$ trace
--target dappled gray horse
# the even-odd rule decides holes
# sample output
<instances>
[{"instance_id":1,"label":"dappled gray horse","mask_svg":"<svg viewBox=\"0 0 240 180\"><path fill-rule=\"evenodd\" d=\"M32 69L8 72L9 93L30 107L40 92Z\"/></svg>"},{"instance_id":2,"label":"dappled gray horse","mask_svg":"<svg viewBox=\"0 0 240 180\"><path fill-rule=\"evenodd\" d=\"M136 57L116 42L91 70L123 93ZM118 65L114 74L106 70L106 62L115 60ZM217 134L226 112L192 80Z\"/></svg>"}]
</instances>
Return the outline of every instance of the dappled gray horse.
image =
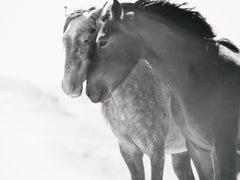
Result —
<instances>
[{"instance_id":1,"label":"dappled gray horse","mask_svg":"<svg viewBox=\"0 0 240 180\"><path fill-rule=\"evenodd\" d=\"M120 86L111 100L103 104L103 111L106 118L111 125L114 133L119 139L121 152L130 170L131 174L133 180L140 180L144 179L144 171L142 161L143 153L147 153L151 159L152 163L152 179L157 179L162 176L162 170L158 167L163 165L164 150L157 147L162 145L162 141L166 141L164 149L168 152L172 154L172 160L174 171L180 180L190 180L194 179L190 164L190 159L186 150L184 138L176 127L176 125L169 110L169 102L166 102L166 99L169 95L164 91L164 87L160 86L155 86L152 82L158 81L155 77L149 64L144 61L142 61L129 76L127 81ZM64 27L64 33L63 40L66 51L65 73L62 85L65 93L73 97L80 96L82 91L82 84L86 77L86 74L91 57L91 49L95 41L96 34L101 24L97 21L103 9L98 9L94 11L77 11L68 17ZM133 158L127 159L129 154L128 150L133 154ZM119 130L127 131L117 133ZM144 89L142 85L146 85ZM134 153L132 150L136 150Z\"/></svg>"},{"instance_id":2,"label":"dappled gray horse","mask_svg":"<svg viewBox=\"0 0 240 180\"><path fill-rule=\"evenodd\" d=\"M129 75L133 73L143 58L149 63L156 80L144 79L141 90L153 84L157 87L162 87L171 96L162 96L170 101L172 114L177 125L186 139L187 147L196 167L201 180L236 180L236 142L238 138L238 127L240 103L240 73L238 48L226 40L215 41L211 27L199 13L168 2L140 0L133 6L131 16L124 14L120 2L114 0L111 12L111 18L102 26L97 39L97 44L87 76L87 92L93 102L109 103L115 97L119 87L128 80ZM128 147L122 151L126 154L127 160L131 162L129 166L136 172L136 168L133 164L136 159L131 143L144 149L147 140L141 133L144 128L148 130L145 134L151 134L150 130L156 131L161 128L160 139L155 145L160 153L157 164L153 159L152 164L156 163L161 174L163 167L163 153L166 141L164 137L166 130L163 123L167 121L162 118L157 129L149 125L145 125L146 121L138 121L146 126L137 126L138 123L128 124L125 119L121 122L119 118L117 125L113 124L115 134L131 134L130 142L126 140L123 144ZM157 107L160 111L153 111L150 117L160 117L161 111L161 105L158 106L158 99L146 99L150 107ZM147 90L149 97L157 95L154 90ZM122 93L129 92L126 86ZM140 106L144 101L137 101ZM160 98L159 102L167 102ZM137 108L133 105L129 110ZM133 151L128 151L130 146ZM117 126L123 124L127 126Z\"/></svg>"},{"instance_id":3,"label":"dappled gray horse","mask_svg":"<svg viewBox=\"0 0 240 180\"><path fill-rule=\"evenodd\" d=\"M127 76L123 82L114 90L111 97L102 103L103 112L106 119L109 123L112 130L118 140L121 154L125 161L131 173L132 180L144 180L144 168L142 159L144 153L150 158L151 166L151 180L158 180L162 179L165 153L173 154L173 164L174 170L179 179L186 180L194 179L190 163L190 159L186 150L185 140L177 127L170 111L170 94L166 90L163 84L161 84L154 73L152 68L146 61L141 60ZM94 102L98 102L98 100L91 98Z\"/></svg>"}]
</instances>

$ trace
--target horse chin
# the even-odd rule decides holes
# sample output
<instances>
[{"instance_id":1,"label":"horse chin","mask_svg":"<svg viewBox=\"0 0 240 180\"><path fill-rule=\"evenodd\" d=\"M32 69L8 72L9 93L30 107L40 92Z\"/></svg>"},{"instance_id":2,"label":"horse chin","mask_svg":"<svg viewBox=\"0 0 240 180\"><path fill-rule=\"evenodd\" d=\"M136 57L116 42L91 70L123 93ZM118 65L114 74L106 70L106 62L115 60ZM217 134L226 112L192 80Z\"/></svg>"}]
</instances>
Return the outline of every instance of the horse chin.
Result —
<instances>
[{"instance_id":1,"label":"horse chin","mask_svg":"<svg viewBox=\"0 0 240 180\"><path fill-rule=\"evenodd\" d=\"M90 98L93 103L97 103L102 102L103 96L102 95L102 91L98 94L91 94Z\"/></svg>"},{"instance_id":2,"label":"horse chin","mask_svg":"<svg viewBox=\"0 0 240 180\"><path fill-rule=\"evenodd\" d=\"M76 91L71 94L68 95L72 98L76 98L80 96L81 96L82 92L82 88L83 90L82 86L76 90L74 90Z\"/></svg>"},{"instance_id":3,"label":"horse chin","mask_svg":"<svg viewBox=\"0 0 240 180\"><path fill-rule=\"evenodd\" d=\"M81 96L81 93L78 94L70 95L71 98L76 98Z\"/></svg>"},{"instance_id":4,"label":"horse chin","mask_svg":"<svg viewBox=\"0 0 240 180\"><path fill-rule=\"evenodd\" d=\"M108 93L107 93L103 90L101 90L101 91L93 93L89 93L87 90L87 94L93 103L100 103L98 102L104 103L108 101L110 99L111 95Z\"/></svg>"},{"instance_id":5,"label":"horse chin","mask_svg":"<svg viewBox=\"0 0 240 180\"><path fill-rule=\"evenodd\" d=\"M106 103L110 100L112 96L112 92L104 91L103 91L99 100L102 104Z\"/></svg>"}]
</instances>

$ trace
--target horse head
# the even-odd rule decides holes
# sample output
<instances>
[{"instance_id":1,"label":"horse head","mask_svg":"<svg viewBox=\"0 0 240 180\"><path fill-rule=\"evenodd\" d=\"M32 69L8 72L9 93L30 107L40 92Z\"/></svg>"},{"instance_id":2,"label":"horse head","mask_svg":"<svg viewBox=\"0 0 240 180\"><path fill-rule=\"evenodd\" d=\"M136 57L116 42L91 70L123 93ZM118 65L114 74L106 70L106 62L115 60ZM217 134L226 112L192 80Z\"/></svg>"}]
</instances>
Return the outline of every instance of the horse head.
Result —
<instances>
[{"instance_id":1,"label":"horse head","mask_svg":"<svg viewBox=\"0 0 240 180\"><path fill-rule=\"evenodd\" d=\"M67 18L64 28L63 40L63 44L65 49L65 69L64 76L62 82L62 88L64 92L68 95L72 97L76 97L81 95L82 91L82 84L85 80L91 54L91 50L93 49L95 43L95 39L98 31L99 25L97 20L101 15L103 8L93 10L93 8L87 10L78 10L73 13L69 16Z\"/></svg>"},{"instance_id":2,"label":"horse head","mask_svg":"<svg viewBox=\"0 0 240 180\"><path fill-rule=\"evenodd\" d=\"M94 51L92 60L88 70L87 77L87 94L93 102L105 102L109 98L116 87L121 84L135 66L140 58L141 50L141 44L138 43L138 35L134 31L134 24L133 20L134 18L132 13L124 14L123 9L120 3L116 0L114 0L110 13L111 14L99 31L96 41L96 46ZM128 14L131 14L129 19Z\"/></svg>"}]
</instances>

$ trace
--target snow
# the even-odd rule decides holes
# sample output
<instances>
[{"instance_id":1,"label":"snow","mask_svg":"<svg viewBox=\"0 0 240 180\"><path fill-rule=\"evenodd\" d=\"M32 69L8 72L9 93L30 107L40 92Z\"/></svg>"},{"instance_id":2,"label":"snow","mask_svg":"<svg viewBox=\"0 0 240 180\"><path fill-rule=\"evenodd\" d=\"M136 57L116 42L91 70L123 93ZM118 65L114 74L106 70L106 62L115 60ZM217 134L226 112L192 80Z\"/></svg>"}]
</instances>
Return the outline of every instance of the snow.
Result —
<instances>
[{"instance_id":1,"label":"snow","mask_svg":"<svg viewBox=\"0 0 240 180\"><path fill-rule=\"evenodd\" d=\"M0 77L0 118L0 180L7 180L82 180L109 180L116 179L114 180L130 179L130 175L126 166L119 152L117 141L103 117L101 111L100 104L93 104L84 94L82 97L74 99L68 97L63 94L60 86L54 86L39 84L35 84L5 77ZM176 179L171 167L170 156L167 156L164 178L174 180ZM150 167L148 158L144 157L146 177L150 180Z\"/></svg>"}]
</instances>

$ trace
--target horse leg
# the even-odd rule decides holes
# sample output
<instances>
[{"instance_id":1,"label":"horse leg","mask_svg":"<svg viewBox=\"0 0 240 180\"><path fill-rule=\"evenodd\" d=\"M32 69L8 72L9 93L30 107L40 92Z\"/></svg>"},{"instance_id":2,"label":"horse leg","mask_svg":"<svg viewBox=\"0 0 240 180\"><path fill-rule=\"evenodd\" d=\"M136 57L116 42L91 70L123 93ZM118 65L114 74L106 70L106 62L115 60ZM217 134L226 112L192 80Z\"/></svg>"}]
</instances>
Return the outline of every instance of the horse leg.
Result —
<instances>
[{"instance_id":1,"label":"horse leg","mask_svg":"<svg viewBox=\"0 0 240 180\"><path fill-rule=\"evenodd\" d=\"M213 180L215 179L214 176L213 157L213 153L209 150L210 151L201 148L190 141L187 140L186 143L189 154L193 161L198 173L199 177L200 180Z\"/></svg>"},{"instance_id":2,"label":"horse leg","mask_svg":"<svg viewBox=\"0 0 240 180\"><path fill-rule=\"evenodd\" d=\"M217 168L216 173L217 179L224 180L236 180L236 144L234 141L228 140L224 140L224 138L217 138L219 139L215 140L215 152L214 156L215 158L214 160L216 168Z\"/></svg>"},{"instance_id":3,"label":"horse leg","mask_svg":"<svg viewBox=\"0 0 240 180\"><path fill-rule=\"evenodd\" d=\"M119 144L121 154L125 162L126 163L131 175L131 179L134 180L145 180L145 178L143 162L142 157L143 159L143 153L137 149L130 149L123 145Z\"/></svg>"},{"instance_id":4,"label":"horse leg","mask_svg":"<svg viewBox=\"0 0 240 180\"><path fill-rule=\"evenodd\" d=\"M237 148L236 161L236 176L237 174L237 177L240 172L240 143L239 138L238 136L237 144Z\"/></svg>"},{"instance_id":5,"label":"horse leg","mask_svg":"<svg viewBox=\"0 0 240 180\"><path fill-rule=\"evenodd\" d=\"M240 172L240 154L238 153L237 152L236 165L236 174L237 176Z\"/></svg>"},{"instance_id":6,"label":"horse leg","mask_svg":"<svg viewBox=\"0 0 240 180\"><path fill-rule=\"evenodd\" d=\"M172 164L174 171L177 176L179 180L194 180L194 176L192 170L190 160L189 154L187 151L185 152L174 154L171 155L172 159Z\"/></svg>"},{"instance_id":7,"label":"horse leg","mask_svg":"<svg viewBox=\"0 0 240 180\"><path fill-rule=\"evenodd\" d=\"M151 180L162 180L163 176L164 163L165 159L165 155L164 146L154 146L156 147L152 146L154 147L150 150L150 156L149 154L151 165ZM156 143L154 144L158 144L160 143Z\"/></svg>"}]
</instances>

